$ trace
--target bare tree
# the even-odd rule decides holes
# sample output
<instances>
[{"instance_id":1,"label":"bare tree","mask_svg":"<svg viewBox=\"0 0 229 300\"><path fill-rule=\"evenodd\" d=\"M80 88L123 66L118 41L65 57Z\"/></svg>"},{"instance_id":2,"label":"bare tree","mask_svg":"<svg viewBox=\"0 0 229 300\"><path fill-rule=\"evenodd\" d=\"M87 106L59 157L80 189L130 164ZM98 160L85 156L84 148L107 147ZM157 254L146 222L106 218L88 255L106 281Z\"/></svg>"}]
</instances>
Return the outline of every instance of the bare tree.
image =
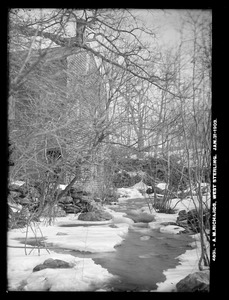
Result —
<instances>
[{"instance_id":1,"label":"bare tree","mask_svg":"<svg viewBox=\"0 0 229 300\"><path fill-rule=\"evenodd\" d=\"M160 87L163 87L164 78L158 77L154 70L148 70L144 68L144 64L149 60L151 54L149 49L139 37L142 32L152 38L155 34L143 26L133 12L128 10L97 9L89 10L60 9L48 10L43 9L39 10L17 9L10 12L10 27L12 34L11 38L13 43L17 48L22 49L19 41L23 40L25 45L29 45L31 39L35 39L39 51L38 55L39 59L54 60L60 57L65 57L77 52L80 49L85 49L104 61L112 64L120 68L129 72L134 76L147 80ZM16 89L25 75L28 75L30 69L24 72L23 67L11 84L12 88ZM106 57L107 52L112 53L113 57ZM53 49L49 49L53 46L60 46Z\"/></svg>"},{"instance_id":2,"label":"bare tree","mask_svg":"<svg viewBox=\"0 0 229 300\"><path fill-rule=\"evenodd\" d=\"M185 21L189 24L190 33L192 38L189 42L190 48L190 66L189 83L186 79L182 85L182 79L180 76L180 86L181 96L184 92L191 94L191 101L188 103L181 97L180 102L183 132L183 138L188 169L189 177L189 183L192 199L195 204L194 198L196 196L199 204L198 212L200 228L201 248L201 256L199 262L199 268L202 269L202 260L205 265L209 265L209 259L204 236L209 241L204 222L204 211L209 210L202 194L201 183L210 179L206 177L206 170L210 170L210 139L211 117L211 18L209 12L205 14L199 13L192 13L188 12ZM196 187L197 193L194 197L193 187Z\"/></svg>"}]
</instances>

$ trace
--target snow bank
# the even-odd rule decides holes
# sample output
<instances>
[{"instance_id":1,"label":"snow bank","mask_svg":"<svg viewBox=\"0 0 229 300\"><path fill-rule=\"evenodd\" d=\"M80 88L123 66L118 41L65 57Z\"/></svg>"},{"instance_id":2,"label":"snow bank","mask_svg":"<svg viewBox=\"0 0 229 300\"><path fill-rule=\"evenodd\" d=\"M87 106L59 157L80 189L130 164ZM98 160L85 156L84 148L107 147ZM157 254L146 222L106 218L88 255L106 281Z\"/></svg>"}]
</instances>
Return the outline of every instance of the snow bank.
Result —
<instances>
[{"instance_id":1,"label":"snow bank","mask_svg":"<svg viewBox=\"0 0 229 300\"><path fill-rule=\"evenodd\" d=\"M108 226L102 222L96 222L96 223L104 226L98 226L95 224L91 225L91 222L83 221L84 223L71 216L67 217L63 217L57 218L55 222L52 226L46 226L42 223L40 223L39 227L44 237L46 237L46 242L51 243L55 247L63 248L71 250L87 251L92 253L97 252L108 252L115 251L115 246L121 243L125 235L128 231L128 226L125 224L118 226L118 228L112 228ZM20 229L13 229L8 234L9 239L11 240L16 238L25 237L25 232ZM34 238L34 234L33 230L29 227L28 234L28 238ZM64 223L66 225L75 225L78 223L79 226L75 227L64 227L58 226ZM40 236L38 228L35 228L38 236ZM57 235L60 231L63 235ZM91 226L82 226L87 224Z\"/></svg>"},{"instance_id":2,"label":"snow bank","mask_svg":"<svg viewBox=\"0 0 229 300\"><path fill-rule=\"evenodd\" d=\"M79 258L66 254L57 254L51 250L52 247L91 252L107 252L116 251L114 247L121 243L128 230L129 225L122 222L117 224L115 228L111 228L107 222L97 222L93 225L89 222L77 220L77 216L69 215L65 217L56 218L52 226L46 226L43 221L35 227L29 228L27 236L28 239L35 237L34 232L36 232L37 238L41 237L41 232L46 239L46 243L51 243L49 252L45 249L41 249L38 257L38 250L34 249L27 248L27 253L30 255L25 255L23 244L16 240L18 238L25 238L25 229L14 229L9 231L8 236L8 251L7 255L8 259L8 274L9 290L42 291L88 291L103 287L108 281L114 277L107 270L96 264L89 258ZM72 268L68 269L46 269L33 273L32 271L35 266L44 262L47 258L60 259L71 263ZM59 226L62 225L72 225L72 224L80 226L71 227ZM114 219L118 214L112 211ZM86 224L91 226L82 226Z\"/></svg>"},{"instance_id":3,"label":"snow bank","mask_svg":"<svg viewBox=\"0 0 229 300\"><path fill-rule=\"evenodd\" d=\"M185 229L179 226L173 225L166 225L168 226L163 226L160 228L160 232L162 233L166 233L179 234L180 232L185 230Z\"/></svg>"},{"instance_id":4,"label":"snow bank","mask_svg":"<svg viewBox=\"0 0 229 300\"><path fill-rule=\"evenodd\" d=\"M115 277L99 265L95 264L91 258L78 258L68 254L58 254L51 251L49 255L45 249L41 249L40 256L39 257L37 251L33 251L30 255L25 256L23 248L8 248L8 267L7 271L8 279L8 289L11 291L15 290L34 291L86 291L95 290L96 287L100 288L106 284L111 279ZM63 260L71 264L72 268L68 269L46 269L36 272L32 271L35 266L42 263L48 258L59 259ZM22 246L18 241L12 241L13 246Z\"/></svg>"},{"instance_id":5,"label":"snow bank","mask_svg":"<svg viewBox=\"0 0 229 300\"><path fill-rule=\"evenodd\" d=\"M171 200L170 204L171 208L175 208L176 211L185 210L189 210L197 208L199 208L199 203L198 198L197 196L193 196L193 200L190 198L186 198L182 200L178 198L171 199L170 202ZM203 208L207 208L206 207L210 208L210 194L207 194L202 196L203 200Z\"/></svg>"},{"instance_id":6,"label":"snow bank","mask_svg":"<svg viewBox=\"0 0 229 300\"><path fill-rule=\"evenodd\" d=\"M198 263L201 253L200 235L198 232L198 234L191 236L194 238L194 242L189 245L194 249L188 250L183 254L177 257L179 259L180 263L176 268L166 270L162 273L166 276L166 280L163 282L157 283L158 288L157 289L158 292L168 292L175 291L176 289L176 284L182 279L188 275L195 272L199 271L198 264ZM208 248L207 250L209 256L210 249Z\"/></svg>"},{"instance_id":7,"label":"snow bank","mask_svg":"<svg viewBox=\"0 0 229 300\"><path fill-rule=\"evenodd\" d=\"M107 227L93 226L83 227L84 226L76 228L74 227L67 228L65 227L60 231L68 235L56 236L50 236L52 232L49 233L47 240L48 243L52 243L55 246L68 249L75 250L91 252L110 252L115 251L114 247L122 242L123 238L121 236L127 232L128 228L124 227L113 228ZM53 233L56 231L56 233L61 229L57 229Z\"/></svg>"}]
</instances>

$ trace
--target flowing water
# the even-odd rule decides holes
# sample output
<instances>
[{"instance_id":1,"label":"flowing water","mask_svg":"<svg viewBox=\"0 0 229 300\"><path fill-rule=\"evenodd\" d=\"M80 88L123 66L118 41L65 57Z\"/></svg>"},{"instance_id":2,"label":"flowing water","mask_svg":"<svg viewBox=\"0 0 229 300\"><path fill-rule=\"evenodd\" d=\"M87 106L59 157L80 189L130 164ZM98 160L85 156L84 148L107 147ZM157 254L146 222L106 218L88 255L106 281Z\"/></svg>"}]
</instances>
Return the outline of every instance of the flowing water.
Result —
<instances>
[{"instance_id":1,"label":"flowing water","mask_svg":"<svg viewBox=\"0 0 229 300\"><path fill-rule=\"evenodd\" d=\"M96 264L98 264L107 269L110 274L117 275L117 279L110 281L106 288L113 291L143 291L156 290L157 286L156 283L165 281L165 276L163 275L163 271L170 268L174 268L179 264L179 260L176 257L182 254L189 248L188 244L192 241L192 238L186 234L174 234L162 233L158 230L154 230L149 228L141 228L132 226L121 245L117 246L115 252L99 253L84 253L77 251L59 249L55 252L67 253L79 257L92 258ZM132 199L120 204L113 210L127 213L130 209L138 209L142 207L142 199ZM102 226L110 226L108 225L99 225Z\"/></svg>"}]
</instances>

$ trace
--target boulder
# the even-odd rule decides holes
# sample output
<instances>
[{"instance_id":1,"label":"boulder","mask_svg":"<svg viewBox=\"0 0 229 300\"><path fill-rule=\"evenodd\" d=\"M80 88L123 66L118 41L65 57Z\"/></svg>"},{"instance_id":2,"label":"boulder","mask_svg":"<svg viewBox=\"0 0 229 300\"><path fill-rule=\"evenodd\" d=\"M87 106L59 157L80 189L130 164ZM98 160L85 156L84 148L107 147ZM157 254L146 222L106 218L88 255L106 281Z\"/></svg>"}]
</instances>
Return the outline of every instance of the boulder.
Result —
<instances>
[{"instance_id":1,"label":"boulder","mask_svg":"<svg viewBox=\"0 0 229 300\"><path fill-rule=\"evenodd\" d=\"M190 274L176 284L177 292L209 292L209 270L204 270L206 271L200 271Z\"/></svg>"},{"instance_id":2,"label":"boulder","mask_svg":"<svg viewBox=\"0 0 229 300\"><path fill-rule=\"evenodd\" d=\"M50 258L46 260L42 263L44 264L40 264L35 267L34 266L33 272L35 272L48 268L69 268L73 267L67 262L59 259L54 259Z\"/></svg>"},{"instance_id":3,"label":"boulder","mask_svg":"<svg viewBox=\"0 0 229 300\"><path fill-rule=\"evenodd\" d=\"M68 203L73 203L73 201L72 197L68 196L64 197L66 198L61 199L61 201L60 202L65 204Z\"/></svg>"},{"instance_id":4,"label":"boulder","mask_svg":"<svg viewBox=\"0 0 229 300\"><path fill-rule=\"evenodd\" d=\"M187 221L188 225L189 225L194 228L198 229L199 226L198 213L196 209L191 209L193 210L188 211L187 216Z\"/></svg>"},{"instance_id":5,"label":"boulder","mask_svg":"<svg viewBox=\"0 0 229 300\"><path fill-rule=\"evenodd\" d=\"M198 217L198 213L196 209L191 209L193 210L188 211L187 216L187 222L189 226L196 229L198 233L200 230L199 220ZM208 229L209 225L209 222L210 214L207 210L203 212L203 222L206 228L207 227Z\"/></svg>"},{"instance_id":6,"label":"boulder","mask_svg":"<svg viewBox=\"0 0 229 300\"><path fill-rule=\"evenodd\" d=\"M111 228L117 228L119 227L114 224L112 224L108 226Z\"/></svg>"},{"instance_id":7,"label":"boulder","mask_svg":"<svg viewBox=\"0 0 229 300\"><path fill-rule=\"evenodd\" d=\"M142 222L140 223L149 223L153 221L155 221L155 217L151 214L145 213L140 213L137 215L131 215L126 217L128 217L134 221L134 222L138 223Z\"/></svg>"},{"instance_id":8,"label":"boulder","mask_svg":"<svg viewBox=\"0 0 229 300\"><path fill-rule=\"evenodd\" d=\"M177 220L181 221L187 219L187 214L186 210L182 210L180 211L179 211Z\"/></svg>"},{"instance_id":9,"label":"boulder","mask_svg":"<svg viewBox=\"0 0 229 300\"><path fill-rule=\"evenodd\" d=\"M164 222L160 223L160 225L165 226L172 225L176 226L178 225L174 222Z\"/></svg>"},{"instance_id":10,"label":"boulder","mask_svg":"<svg viewBox=\"0 0 229 300\"><path fill-rule=\"evenodd\" d=\"M85 195L83 195L80 197L81 201L86 202L90 202L94 199L92 197Z\"/></svg>"},{"instance_id":11,"label":"boulder","mask_svg":"<svg viewBox=\"0 0 229 300\"><path fill-rule=\"evenodd\" d=\"M147 188L146 190L146 194L153 194L154 193L154 189L152 188Z\"/></svg>"},{"instance_id":12,"label":"boulder","mask_svg":"<svg viewBox=\"0 0 229 300\"><path fill-rule=\"evenodd\" d=\"M82 208L74 205L72 204L70 205L66 205L63 207L64 211L68 214L68 213L72 213L74 214L78 213L82 211Z\"/></svg>"},{"instance_id":13,"label":"boulder","mask_svg":"<svg viewBox=\"0 0 229 300\"><path fill-rule=\"evenodd\" d=\"M101 221L108 220L112 219L112 215L110 213L103 211L95 211L97 210L93 211L82 213L78 216L78 220L87 221Z\"/></svg>"},{"instance_id":14,"label":"boulder","mask_svg":"<svg viewBox=\"0 0 229 300\"><path fill-rule=\"evenodd\" d=\"M64 209L59 206L56 206L55 204L55 206L51 208L47 206L46 208L45 206L43 213L42 212L43 217L51 216L52 217L65 217L66 215L66 213Z\"/></svg>"},{"instance_id":15,"label":"boulder","mask_svg":"<svg viewBox=\"0 0 229 300\"><path fill-rule=\"evenodd\" d=\"M186 210L181 210L179 213L176 221L177 225L181 226L185 228L194 232L199 232L200 230L200 228L198 216L198 211L195 209L189 210L191 211L186 212ZM209 226L209 216L210 216L208 211L204 211L203 214L203 222L206 228L210 227Z\"/></svg>"},{"instance_id":16,"label":"boulder","mask_svg":"<svg viewBox=\"0 0 229 300\"><path fill-rule=\"evenodd\" d=\"M72 198L74 204L79 204L81 201L81 199L77 198Z\"/></svg>"},{"instance_id":17,"label":"boulder","mask_svg":"<svg viewBox=\"0 0 229 300\"><path fill-rule=\"evenodd\" d=\"M131 209L133 210L128 211L128 215L135 216L139 215L142 211L140 209L138 210Z\"/></svg>"},{"instance_id":18,"label":"boulder","mask_svg":"<svg viewBox=\"0 0 229 300\"><path fill-rule=\"evenodd\" d=\"M115 216L111 219L113 219L113 222L114 224L123 223L131 225L135 224L133 223L135 222L131 219L127 217L121 216Z\"/></svg>"}]
</instances>

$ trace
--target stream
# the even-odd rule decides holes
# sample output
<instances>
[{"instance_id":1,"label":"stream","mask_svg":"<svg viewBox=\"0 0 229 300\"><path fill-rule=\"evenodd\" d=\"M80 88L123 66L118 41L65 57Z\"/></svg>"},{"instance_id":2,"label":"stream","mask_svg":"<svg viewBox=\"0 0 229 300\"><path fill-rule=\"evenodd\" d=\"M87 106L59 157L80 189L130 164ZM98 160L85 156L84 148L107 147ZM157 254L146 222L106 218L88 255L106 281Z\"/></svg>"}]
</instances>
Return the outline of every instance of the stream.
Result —
<instances>
[{"instance_id":1,"label":"stream","mask_svg":"<svg viewBox=\"0 0 229 300\"><path fill-rule=\"evenodd\" d=\"M62 253L67 253L77 257L88 258L92 258L96 264L98 264L107 269L110 274L117 275L117 279L112 280L107 284L106 289L112 291L150 291L158 289L156 283L163 282L167 278L163 275L163 271L170 268L174 268L179 264L179 260L175 258L189 249L189 244L193 241L190 235L184 234L176 234L162 233L157 229L150 229L147 224L145 228L131 226L121 245L118 245L115 252L91 253L83 253L79 251L59 249L55 250L55 252ZM138 209L142 207L143 199L130 199L122 203L120 203L111 209L120 212L127 212L132 209ZM108 225L98 225L101 226L110 226ZM73 223L68 225L72 227ZM28 240L27 244L31 244Z\"/></svg>"}]
</instances>

